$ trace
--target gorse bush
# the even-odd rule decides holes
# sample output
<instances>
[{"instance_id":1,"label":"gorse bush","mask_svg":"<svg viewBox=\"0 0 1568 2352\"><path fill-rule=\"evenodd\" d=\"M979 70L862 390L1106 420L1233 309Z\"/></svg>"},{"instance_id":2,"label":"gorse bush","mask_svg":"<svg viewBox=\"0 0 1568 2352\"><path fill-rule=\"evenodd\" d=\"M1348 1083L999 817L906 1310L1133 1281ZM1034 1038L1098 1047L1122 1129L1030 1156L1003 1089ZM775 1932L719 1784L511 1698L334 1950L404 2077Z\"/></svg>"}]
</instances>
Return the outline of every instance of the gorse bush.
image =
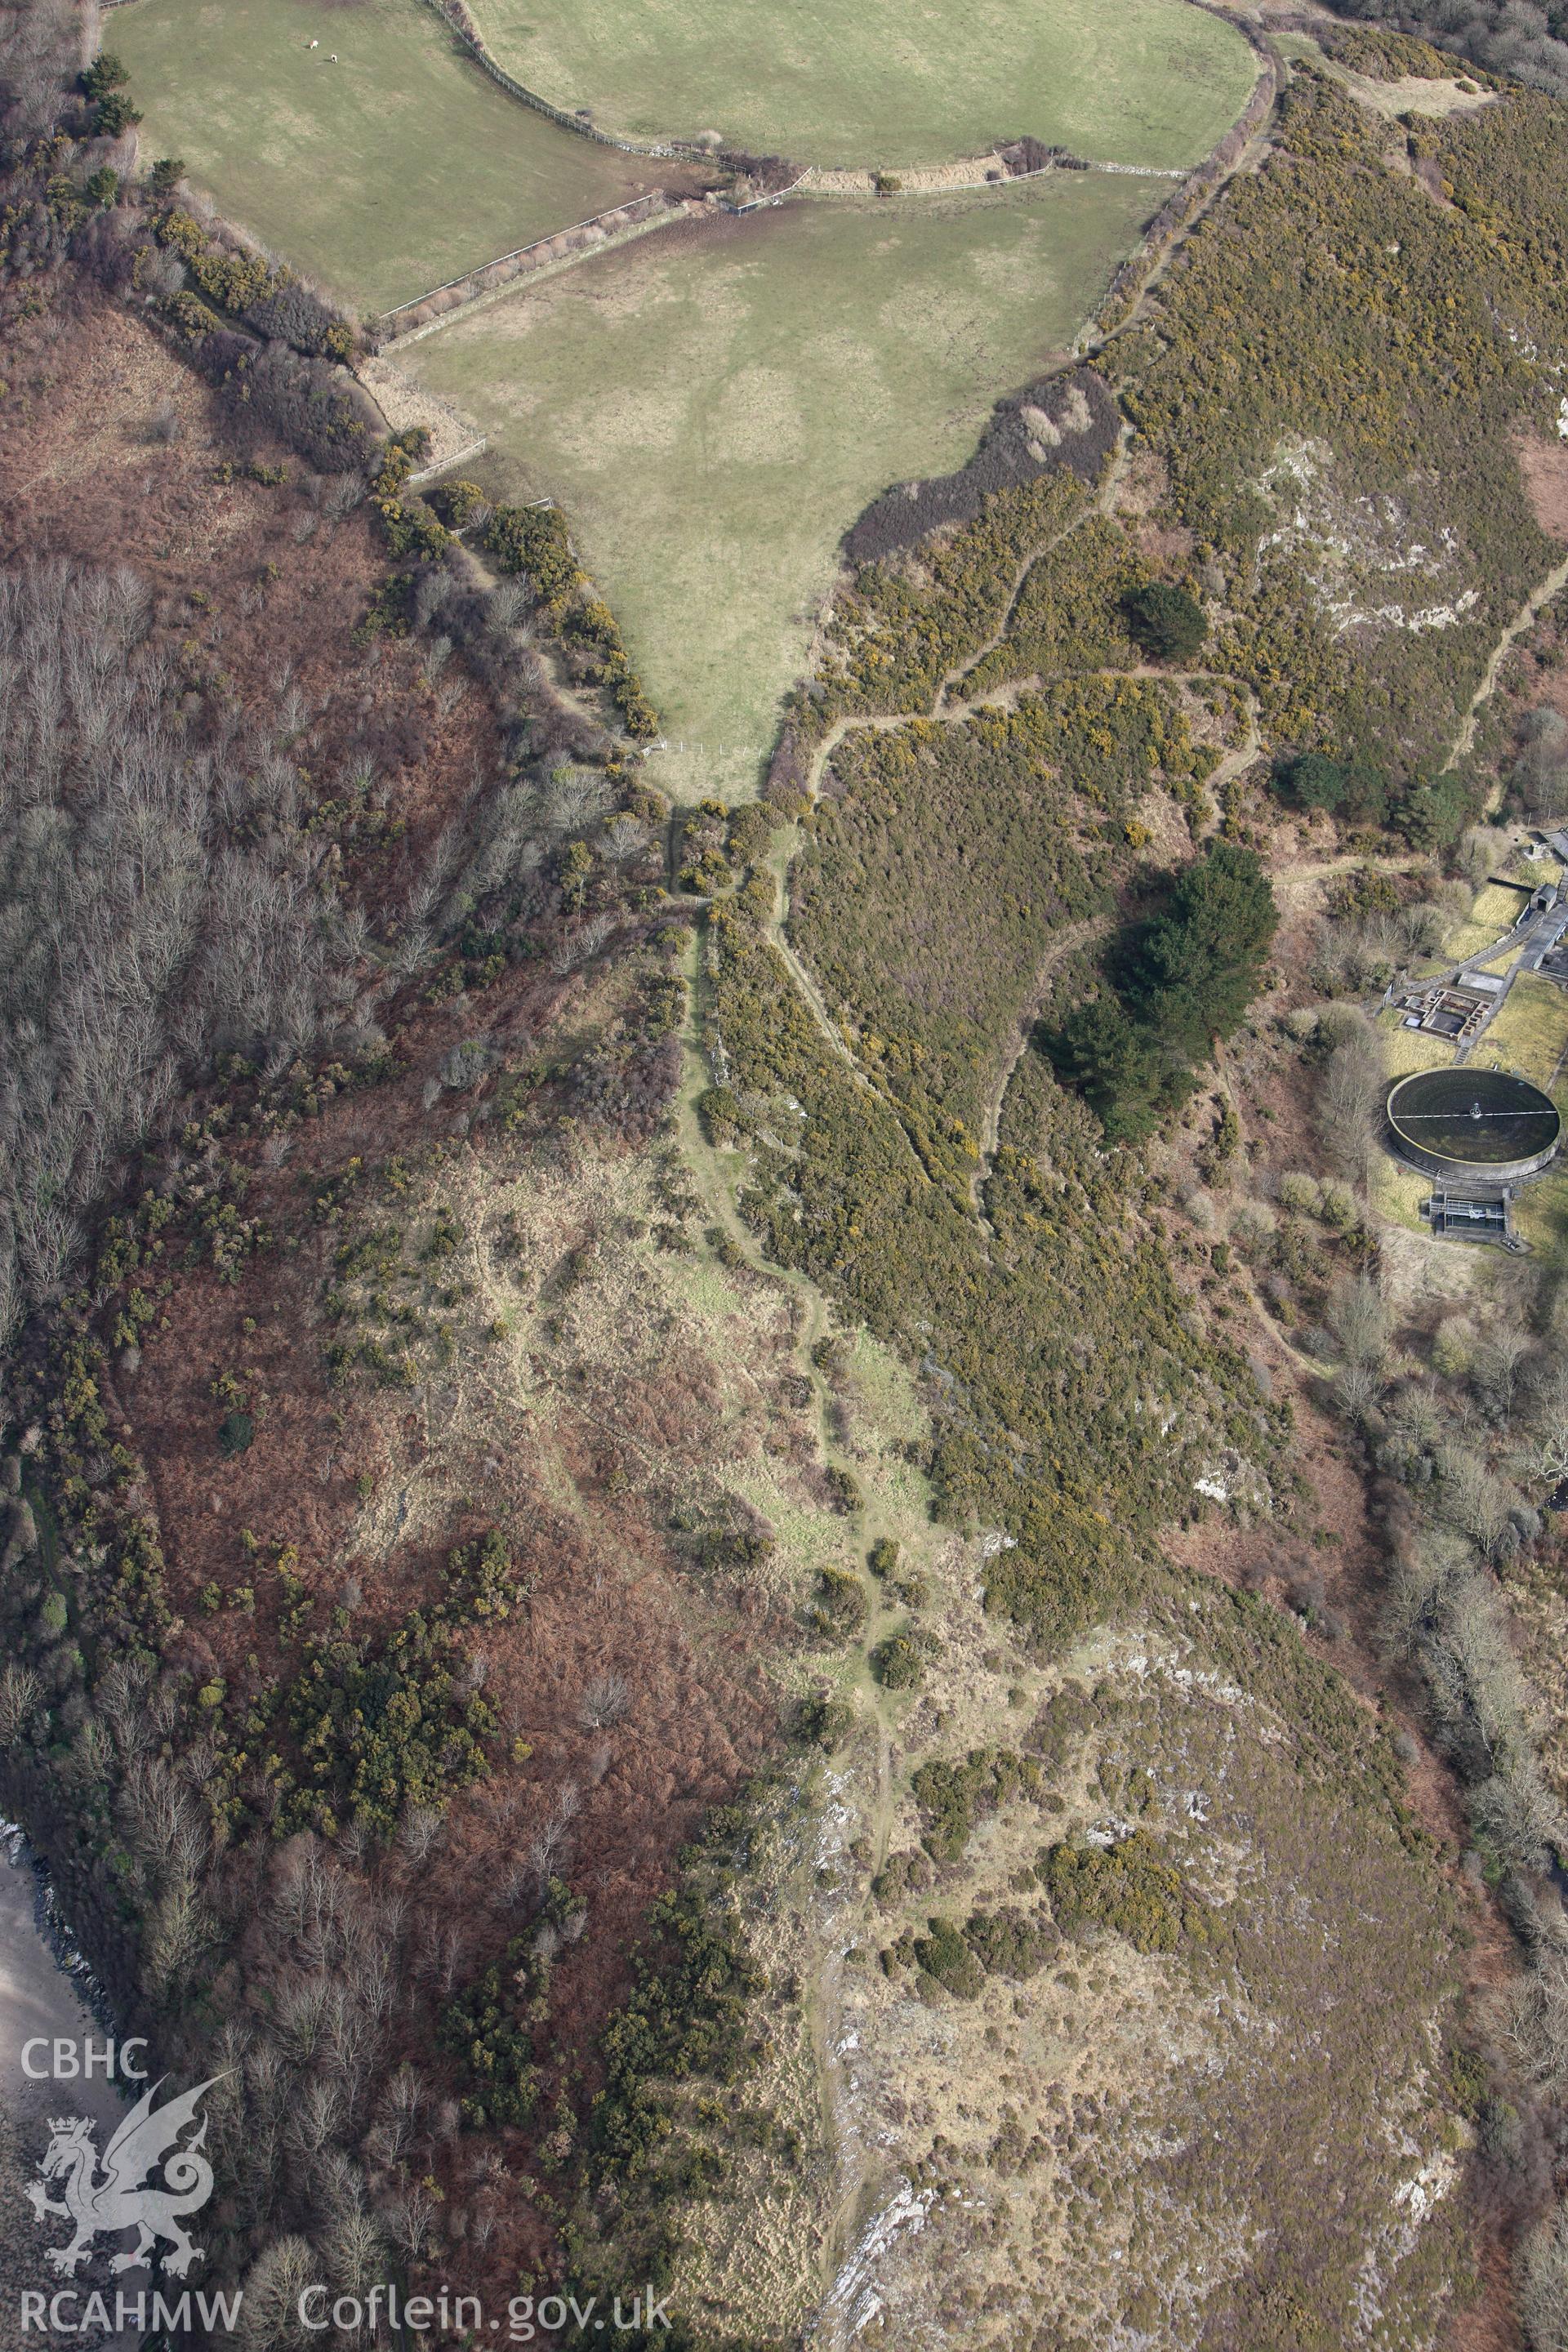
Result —
<instances>
[{"instance_id":1,"label":"gorse bush","mask_svg":"<svg viewBox=\"0 0 1568 2352\"><path fill-rule=\"evenodd\" d=\"M1259 173L1239 174L1191 237L1159 290L1151 331L1121 339L1123 397L1140 436L1170 470L1172 512L1206 551L1230 611L1206 659L1252 685L1277 743L1370 761L1398 788L1441 767L1500 630L1557 557L1531 512L1513 447L1518 430L1554 432L1557 372L1568 354L1568 202L1554 161L1562 133L1552 108L1519 90L1478 113L1410 126L1405 162L1438 172L1447 202L1436 204L1420 180L1384 165L1389 127L1318 71L1295 70L1280 108L1277 149ZM1442 839L1447 812L1422 803L1417 847Z\"/></svg>"},{"instance_id":2,"label":"gorse bush","mask_svg":"<svg viewBox=\"0 0 1568 2352\"><path fill-rule=\"evenodd\" d=\"M524 575L567 646L580 654L585 677L605 688L634 741L650 741L658 732L658 718L630 662L617 623L603 600L593 593L591 583L573 554L565 518L554 508L517 508L504 505L494 508L483 528L483 543L505 573ZM447 512L472 514L471 484L447 485Z\"/></svg>"},{"instance_id":3,"label":"gorse bush","mask_svg":"<svg viewBox=\"0 0 1568 2352\"><path fill-rule=\"evenodd\" d=\"M1173 1951L1177 1947L1191 1902L1180 1870L1164 1856L1157 1839L1139 1828L1109 1847L1070 1840L1052 1846L1042 1871L1056 1921L1066 1933L1079 1937L1099 1927L1121 1935L1142 1951Z\"/></svg>"}]
</instances>

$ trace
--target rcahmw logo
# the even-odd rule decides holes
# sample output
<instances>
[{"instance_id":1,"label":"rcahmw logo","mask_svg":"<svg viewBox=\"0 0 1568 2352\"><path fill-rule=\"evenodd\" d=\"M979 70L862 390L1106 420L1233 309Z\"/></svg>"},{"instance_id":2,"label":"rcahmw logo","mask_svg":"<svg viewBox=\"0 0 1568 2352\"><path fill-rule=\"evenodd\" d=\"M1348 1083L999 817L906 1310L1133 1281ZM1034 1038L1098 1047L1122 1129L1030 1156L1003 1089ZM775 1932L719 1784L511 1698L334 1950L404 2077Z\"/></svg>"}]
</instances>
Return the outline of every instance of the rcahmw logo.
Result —
<instances>
[{"instance_id":1,"label":"rcahmw logo","mask_svg":"<svg viewBox=\"0 0 1568 2352\"><path fill-rule=\"evenodd\" d=\"M135 2242L114 2256L109 2269L117 2275L160 2257L174 2278L183 2279L205 2253L186 2230L185 2220L205 2205L214 2189L214 2171L204 2152L207 2126L199 2104L219 2076L157 2106L153 2103L163 2080L149 2086L116 2127L100 2158L93 2120L79 2114L50 2117L50 2141L26 2193L40 2223L58 2220L71 2224L68 2241L45 2249L45 2261L58 2274L70 2278L91 2258L98 2240L135 2232ZM23 2326L74 2333L99 2326L187 2326L193 2298L118 2294L113 2298L70 2290L52 2295L25 2291L21 2296ZM130 2058L146 2046L137 2041L116 2046L35 2040L22 2050L23 2071L30 2079L82 2080L100 2073L145 2080L144 2069ZM239 2297L199 2294L194 2300L204 2326L239 2310ZM36 2063L39 2053L48 2053L51 2064Z\"/></svg>"}]
</instances>

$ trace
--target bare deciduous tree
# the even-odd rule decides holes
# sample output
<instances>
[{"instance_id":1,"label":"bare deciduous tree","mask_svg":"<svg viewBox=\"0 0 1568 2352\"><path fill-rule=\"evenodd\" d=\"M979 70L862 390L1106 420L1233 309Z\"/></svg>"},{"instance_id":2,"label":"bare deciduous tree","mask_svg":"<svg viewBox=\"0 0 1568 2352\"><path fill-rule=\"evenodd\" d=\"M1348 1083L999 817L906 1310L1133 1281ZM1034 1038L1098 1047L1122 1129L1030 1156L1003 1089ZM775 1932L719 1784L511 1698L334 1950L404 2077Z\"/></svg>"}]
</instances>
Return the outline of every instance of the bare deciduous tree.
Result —
<instances>
[{"instance_id":1,"label":"bare deciduous tree","mask_svg":"<svg viewBox=\"0 0 1568 2352\"><path fill-rule=\"evenodd\" d=\"M1521 2247L1518 2263L1519 2308L1531 2352L1568 2352L1568 2209L1561 2205L1529 2233Z\"/></svg>"},{"instance_id":2,"label":"bare deciduous tree","mask_svg":"<svg viewBox=\"0 0 1568 2352\"><path fill-rule=\"evenodd\" d=\"M591 1729L610 1729L624 1719L630 1703L630 1687L625 1676L616 1672L605 1672L593 1677L584 1691L580 1712L584 1727Z\"/></svg>"},{"instance_id":3,"label":"bare deciduous tree","mask_svg":"<svg viewBox=\"0 0 1568 2352\"><path fill-rule=\"evenodd\" d=\"M262 2252L248 2272L245 2285L238 2342L241 2352L296 2352L309 2341L300 2313L300 2299L319 2276L319 2261L308 2239L292 2235L278 2240Z\"/></svg>"}]
</instances>

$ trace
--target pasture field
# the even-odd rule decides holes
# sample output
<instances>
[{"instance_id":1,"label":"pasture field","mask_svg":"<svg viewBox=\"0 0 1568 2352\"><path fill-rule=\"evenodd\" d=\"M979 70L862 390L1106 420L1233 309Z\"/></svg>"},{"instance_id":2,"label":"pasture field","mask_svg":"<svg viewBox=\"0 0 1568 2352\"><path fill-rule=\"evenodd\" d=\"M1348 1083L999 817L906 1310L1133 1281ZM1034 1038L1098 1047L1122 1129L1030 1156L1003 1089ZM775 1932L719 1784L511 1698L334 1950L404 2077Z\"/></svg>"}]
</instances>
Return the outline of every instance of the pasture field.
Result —
<instances>
[{"instance_id":1,"label":"pasture field","mask_svg":"<svg viewBox=\"0 0 1568 2352\"><path fill-rule=\"evenodd\" d=\"M1401 1014L1392 1007L1378 1016L1377 1025L1386 1076L1390 1081L1423 1069L1444 1066L1454 1062L1453 1047L1443 1039L1426 1032L1405 1030Z\"/></svg>"},{"instance_id":2,"label":"pasture field","mask_svg":"<svg viewBox=\"0 0 1568 2352\"><path fill-rule=\"evenodd\" d=\"M452 34L420 0L360 0L344 8L312 0L133 0L114 11L105 42L130 68L143 157L176 154L226 216L350 306L372 311L403 302L502 253L668 181L671 165L628 155L575 136L507 95L462 54Z\"/></svg>"},{"instance_id":3,"label":"pasture field","mask_svg":"<svg viewBox=\"0 0 1568 2352\"><path fill-rule=\"evenodd\" d=\"M1501 1007L1478 1041L1473 1059L1481 1066L1495 1063L1517 1072L1543 1089L1552 1090L1568 1046L1568 993L1548 980L1524 973L1516 980Z\"/></svg>"},{"instance_id":4,"label":"pasture field","mask_svg":"<svg viewBox=\"0 0 1568 2352\"><path fill-rule=\"evenodd\" d=\"M994 400L1062 353L1152 208L1149 186L1136 179L1062 173L980 196L861 204L813 201L663 230L500 300L397 352L397 365L476 418L492 446L475 471L493 496L561 499L584 561L615 609L669 736L708 747L700 754L657 756L653 771L667 790L750 795L776 728L779 698L802 673L844 531L871 497L900 478L945 470L966 460Z\"/></svg>"},{"instance_id":5,"label":"pasture field","mask_svg":"<svg viewBox=\"0 0 1568 2352\"><path fill-rule=\"evenodd\" d=\"M751 0L470 0L489 49L516 79L561 107L587 108L603 129L655 138L718 132L728 144L828 167L930 164L984 152L993 142L1029 133L1095 159L1178 168L1199 160L1241 112L1256 74L1247 44L1220 19L1180 0L776 0L764 9Z\"/></svg>"},{"instance_id":6,"label":"pasture field","mask_svg":"<svg viewBox=\"0 0 1568 2352\"><path fill-rule=\"evenodd\" d=\"M1451 961L1468 961L1500 941L1517 922L1529 903L1524 893L1490 879L1479 888L1468 916L1443 940L1444 956Z\"/></svg>"}]
</instances>

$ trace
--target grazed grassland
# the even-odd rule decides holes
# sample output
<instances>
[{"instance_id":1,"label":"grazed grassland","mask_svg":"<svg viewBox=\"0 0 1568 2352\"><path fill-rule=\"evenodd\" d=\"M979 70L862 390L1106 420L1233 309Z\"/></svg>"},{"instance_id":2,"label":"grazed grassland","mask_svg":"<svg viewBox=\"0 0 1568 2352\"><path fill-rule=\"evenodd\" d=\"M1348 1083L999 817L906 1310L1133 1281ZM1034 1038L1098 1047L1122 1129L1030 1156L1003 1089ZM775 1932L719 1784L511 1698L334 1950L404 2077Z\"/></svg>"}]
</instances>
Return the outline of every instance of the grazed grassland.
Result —
<instances>
[{"instance_id":1,"label":"grazed grassland","mask_svg":"<svg viewBox=\"0 0 1568 2352\"><path fill-rule=\"evenodd\" d=\"M681 765L664 760L661 782L749 793L774 731L779 699L803 667L844 529L888 482L965 461L999 390L1026 380L1065 347L1150 210L1150 188L1137 180L1067 175L982 197L877 205L798 204L739 220L660 234L499 302L408 348L399 364L479 420L492 441L485 478L508 496L555 495L568 509L585 560L614 605L669 736L708 747Z\"/></svg>"},{"instance_id":2,"label":"grazed grassland","mask_svg":"<svg viewBox=\"0 0 1568 2352\"><path fill-rule=\"evenodd\" d=\"M114 14L110 45L132 69L144 155L177 154L225 214L342 299L371 310L392 306L560 226L583 220L661 182L670 169L578 138L509 98L464 56L433 12L415 0L365 0L352 8L326 8L310 0L139 0Z\"/></svg>"},{"instance_id":3,"label":"grazed grassland","mask_svg":"<svg viewBox=\"0 0 1568 2352\"><path fill-rule=\"evenodd\" d=\"M741 0L475 0L474 16L493 54L525 83L564 108L586 107L603 126L654 138L716 131L731 144L831 166L935 162L984 151L994 140L1027 133L1105 159L1168 166L1194 163L1222 134L1243 107L1255 68L1244 42L1214 16L1163 0L790 0L762 10Z\"/></svg>"},{"instance_id":4,"label":"grazed grassland","mask_svg":"<svg viewBox=\"0 0 1568 2352\"><path fill-rule=\"evenodd\" d=\"M1505 1001L1479 1040L1475 1058L1479 1064L1500 1063L1503 1067L1514 1070L1542 1088L1553 1087L1568 1046L1568 994L1550 981L1523 973L1513 983Z\"/></svg>"}]
</instances>

